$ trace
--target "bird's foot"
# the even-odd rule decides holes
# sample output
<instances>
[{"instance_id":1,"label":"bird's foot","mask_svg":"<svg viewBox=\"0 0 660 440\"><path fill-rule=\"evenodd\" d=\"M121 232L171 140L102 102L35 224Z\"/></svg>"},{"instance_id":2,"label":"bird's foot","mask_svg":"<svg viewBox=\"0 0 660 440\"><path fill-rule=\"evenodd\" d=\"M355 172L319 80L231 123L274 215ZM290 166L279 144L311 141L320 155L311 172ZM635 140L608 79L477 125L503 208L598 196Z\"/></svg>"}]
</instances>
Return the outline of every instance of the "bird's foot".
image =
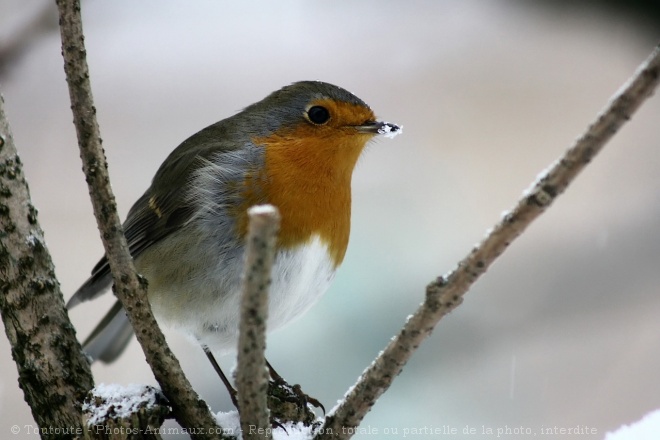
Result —
<instances>
[{"instance_id":1,"label":"bird's foot","mask_svg":"<svg viewBox=\"0 0 660 440\"><path fill-rule=\"evenodd\" d=\"M316 415L309 405L321 409L325 413L323 405L316 399L305 394L299 385L290 385L280 377L276 379L269 381L268 394L268 405L271 412L271 417L274 421L282 423L292 422L294 423L301 422L306 426L311 425L316 419Z\"/></svg>"}]
</instances>

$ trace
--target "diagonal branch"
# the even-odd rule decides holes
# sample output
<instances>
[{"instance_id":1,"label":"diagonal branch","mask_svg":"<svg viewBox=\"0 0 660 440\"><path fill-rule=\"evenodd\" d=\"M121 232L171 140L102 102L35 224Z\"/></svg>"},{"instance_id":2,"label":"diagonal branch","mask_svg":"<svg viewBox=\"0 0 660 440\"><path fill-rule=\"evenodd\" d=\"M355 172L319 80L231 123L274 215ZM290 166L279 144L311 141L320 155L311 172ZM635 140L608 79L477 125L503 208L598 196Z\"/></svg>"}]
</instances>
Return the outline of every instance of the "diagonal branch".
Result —
<instances>
[{"instance_id":1,"label":"diagonal branch","mask_svg":"<svg viewBox=\"0 0 660 440\"><path fill-rule=\"evenodd\" d=\"M425 301L407 321L400 332L365 371L338 406L331 411L316 439L337 438L350 438L361 421L380 395L384 393L423 340L429 336L440 319L460 304L468 289L504 251L512 241L522 233L530 223L546 210L558 195L562 193L579 173L653 92L660 81L660 44L631 78L613 97L607 106L585 132L566 153L535 181L511 211L507 213L482 242L447 275L438 277L427 286Z\"/></svg>"},{"instance_id":2,"label":"diagonal branch","mask_svg":"<svg viewBox=\"0 0 660 440\"><path fill-rule=\"evenodd\" d=\"M268 311L268 292L271 282L271 273L275 255L275 248L280 220L280 215L276 208L270 205L254 206L248 210L249 224L243 280L243 292L241 302L241 315L238 351L237 386L243 439L270 439L270 423L267 403L268 375L265 356L266 340L266 323Z\"/></svg>"},{"instance_id":3,"label":"diagonal branch","mask_svg":"<svg viewBox=\"0 0 660 440\"><path fill-rule=\"evenodd\" d=\"M101 144L100 132L92 96L83 34L79 0L57 0L60 19L60 26L64 64L84 171L107 258L112 271L116 294L122 303L149 364L166 397L170 400L177 421L192 432L202 432L201 427L212 428L216 425L207 405L200 399L186 378L178 361L168 347L164 336L157 325L146 297L146 284L138 277L124 236L115 201L109 182L108 167ZM220 438L207 428L204 435L200 434L196 438Z\"/></svg>"}]
</instances>

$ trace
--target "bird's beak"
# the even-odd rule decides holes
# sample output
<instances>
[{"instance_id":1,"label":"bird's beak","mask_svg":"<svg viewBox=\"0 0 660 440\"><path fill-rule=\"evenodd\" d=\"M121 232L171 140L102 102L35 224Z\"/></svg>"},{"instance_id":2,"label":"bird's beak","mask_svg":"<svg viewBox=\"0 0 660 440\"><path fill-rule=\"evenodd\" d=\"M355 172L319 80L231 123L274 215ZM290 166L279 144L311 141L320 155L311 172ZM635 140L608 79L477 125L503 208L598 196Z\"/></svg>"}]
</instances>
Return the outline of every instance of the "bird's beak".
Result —
<instances>
[{"instance_id":1,"label":"bird's beak","mask_svg":"<svg viewBox=\"0 0 660 440\"><path fill-rule=\"evenodd\" d=\"M370 121L355 127L359 133L379 135L385 135L385 137L391 138L401 133L403 127L398 125L387 122L374 121Z\"/></svg>"}]
</instances>

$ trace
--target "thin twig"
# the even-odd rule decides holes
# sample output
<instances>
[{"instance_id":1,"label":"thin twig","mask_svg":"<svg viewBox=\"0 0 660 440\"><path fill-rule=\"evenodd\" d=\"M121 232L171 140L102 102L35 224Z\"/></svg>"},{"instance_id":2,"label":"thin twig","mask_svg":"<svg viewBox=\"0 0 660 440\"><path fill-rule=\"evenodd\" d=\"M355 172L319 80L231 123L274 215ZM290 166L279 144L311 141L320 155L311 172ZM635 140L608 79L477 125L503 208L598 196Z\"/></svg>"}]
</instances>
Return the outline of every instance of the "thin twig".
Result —
<instances>
[{"instance_id":1,"label":"thin twig","mask_svg":"<svg viewBox=\"0 0 660 440\"><path fill-rule=\"evenodd\" d=\"M238 352L237 387L242 431L244 439L272 439L267 403L268 375L265 356L266 340L266 323L268 311L268 292L271 281L271 273L275 255L275 248L280 220L280 216L276 207L269 205L251 207L248 211L249 223L243 279L243 288Z\"/></svg>"},{"instance_id":2,"label":"thin twig","mask_svg":"<svg viewBox=\"0 0 660 440\"><path fill-rule=\"evenodd\" d=\"M4 100L0 94L0 312L18 371L18 381L36 422L44 430L67 427L69 436L82 435L82 411L77 402L94 385L90 367L76 338L75 332L66 312L60 287L55 275L53 263L43 238L43 233L37 218L37 211L31 203L29 191L22 169L22 165L16 150L8 121L4 112Z\"/></svg>"},{"instance_id":3,"label":"thin twig","mask_svg":"<svg viewBox=\"0 0 660 440\"><path fill-rule=\"evenodd\" d=\"M146 284L138 278L126 241L116 207L115 199L110 186L106 160L101 144L100 133L92 97L80 12L79 0L58 0L62 46L66 74L84 170L96 218L115 285L115 292L122 303L149 364L163 392L170 401L177 421L192 432L197 433L196 438L221 438L214 428L216 423L207 406L194 391L185 376L178 361L166 344L165 338L154 319L147 297ZM202 431L201 427L209 428Z\"/></svg>"},{"instance_id":4,"label":"thin twig","mask_svg":"<svg viewBox=\"0 0 660 440\"><path fill-rule=\"evenodd\" d=\"M315 439L338 438L350 438L361 421L380 395L384 393L423 340L429 336L440 319L460 304L466 291L492 263L526 228L530 223L547 209L557 196L561 194L579 173L593 158L657 87L660 76L660 44L625 85L616 93L607 106L587 130L564 155L539 177L518 202L514 209L507 213L482 242L447 275L438 277L427 286L425 302L407 321L400 332L366 370L347 394L342 402L329 413L323 427Z\"/></svg>"}]
</instances>

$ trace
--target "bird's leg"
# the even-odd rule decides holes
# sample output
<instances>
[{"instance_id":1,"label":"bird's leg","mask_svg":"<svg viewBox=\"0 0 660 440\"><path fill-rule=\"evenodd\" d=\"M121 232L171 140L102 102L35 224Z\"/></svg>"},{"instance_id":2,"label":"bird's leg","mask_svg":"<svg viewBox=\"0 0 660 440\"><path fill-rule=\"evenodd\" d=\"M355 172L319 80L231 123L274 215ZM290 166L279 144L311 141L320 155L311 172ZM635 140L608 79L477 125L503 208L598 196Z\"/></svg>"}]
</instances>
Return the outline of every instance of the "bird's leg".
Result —
<instances>
[{"instance_id":1,"label":"bird's leg","mask_svg":"<svg viewBox=\"0 0 660 440\"><path fill-rule=\"evenodd\" d=\"M229 381L225 374L221 369L218 363L210 350L205 346L203 346L203 349L214 369L224 384L230 395L232 402L237 409L239 409L237 398L237 392Z\"/></svg>"},{"instance_id":2,"label":"bird's leg","mask_svg":"<svg viewBox=\"0 0 660 440\"><path fill-rule=\"evenodd\" d=\"M211 351L207 347L203 346L204 351L206 354L214 369L219 376L226 387L230 395L232 402L236 408L240 411L237 399L237 393L236 389L232 386L228 379L220 367L217 361ZM282 424L275 420L271 420L271 428L282 428L286 432L285 428Z\"/></svg>"},{"instance_id":3,"label":"bird's leg","mask_svg":"<svg viewBox=\"0 0 660 440\"><path fill-rule=\"evenodd\" d=\"M299 385L289 385L282 376L277 373L267 360L266 363L271 379L269 383L269 407L271 411L271 424L273 428L279 427L283 427L280 421L284 422L291 421L295 423L301 421L308 426L314 422L315 417L312 411L307 408L307 402L320 409L325 413L325 409L321 403L316 399L311 397L304 393ZM220 367L213 354L205 345L203 349L214 369L222 381L228 391L233 404L240 411L237 398L237 391L232 385L229 380Z\"/></svg>"},{"instance_id":4,"label":"bird's leg","mask_svg":"<svg viewBox=\"0 0 660 440\"><path fill-rule=\"evenodd\" d=\"M286 382L281 375L279 375L269 362L266 359L266 365L269 371L269 373L271 377L274 381L279 382L286 383Z\"/></svg>"}]
</instances>

